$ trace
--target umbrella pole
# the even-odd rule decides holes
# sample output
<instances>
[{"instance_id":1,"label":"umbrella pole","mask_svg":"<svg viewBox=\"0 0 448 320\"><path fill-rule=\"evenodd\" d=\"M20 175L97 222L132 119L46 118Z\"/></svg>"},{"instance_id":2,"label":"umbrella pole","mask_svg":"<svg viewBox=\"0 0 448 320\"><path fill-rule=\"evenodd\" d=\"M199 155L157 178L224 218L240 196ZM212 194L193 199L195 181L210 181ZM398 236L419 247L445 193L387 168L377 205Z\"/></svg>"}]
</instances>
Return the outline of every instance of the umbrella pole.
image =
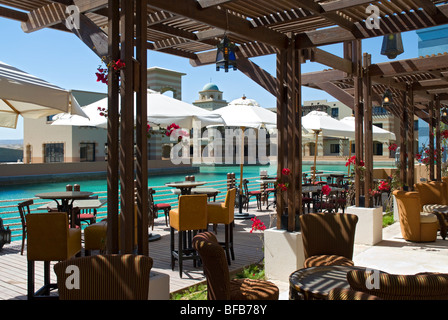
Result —
<instances>
[{"instance_id":1,"label":"umbrella pole","mask_svg":"<svg viewBox=\"0 0 448 320\"><path fill-rule=\"evenodd\" d=\"M317 153L317 149L318 137L320 130L315 130L315 134L316 136L315 141L315 145L314 160L313 175L312 182L314 183L316 179L315 174L316 176L316 169Z\"/></svg>"},{"instance_id":2,"label":"umbrella pole","mask_svg":"<svg viewBox=\"0 0 448 320\"><path fill-rule=\"evenodd\" d=\"M250 215L247 213L243 213L243 175L244 155L244 131L245 127L241 127L241 134L242 134L240 150L240 172L239 201L239 212L235 214L234 213L234 218L237 219L248 219L254 217L254 215Z\"/></svg>"}]
</instances>

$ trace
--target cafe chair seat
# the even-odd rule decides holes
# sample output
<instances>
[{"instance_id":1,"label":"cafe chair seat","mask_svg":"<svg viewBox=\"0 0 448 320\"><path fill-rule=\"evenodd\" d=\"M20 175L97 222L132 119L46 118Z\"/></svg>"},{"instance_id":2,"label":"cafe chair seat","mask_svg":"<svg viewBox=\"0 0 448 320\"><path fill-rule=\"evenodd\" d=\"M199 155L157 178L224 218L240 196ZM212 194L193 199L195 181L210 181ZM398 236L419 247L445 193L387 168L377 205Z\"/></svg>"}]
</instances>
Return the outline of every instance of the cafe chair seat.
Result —
<instances>
[{"instance_id":1,"label":"cafe chair seat","mask_svg":"<svg viewBox=\"0 0 448 320\"><path fill-rule=\"evenodd\" d=\"M147 256L127 254L119 255L99 255L77 258L57 263L53 268L57 276L57 281L60 300L147 300L149 292L150 271L153 265L153 259ZM71 272L67 273L68 267L76 266L79 271L79 289L68 288L65 284L73 276Z\"/></svg>"},{"instance_id":2,"label":"cafe chair seat","mask_svg":"<svg viewBox=\"0 0 448 320\"><path fill-rule=\"evenodd\" d=\"M170 247L171 265L173 272L175 267L175 261L178 260L179 268L179 275L182 279L183 261L186 260L193 260L195 266L200 259L196 251L191 248L191 236L197 233L207 229L207 194L202 194L200 195L181 195L179 198L179 205L177 209L173 209L169 212L170 217L169 221L170 225ZM178 246L176 251L175 247L175 231L177 230Z\"/></svg>"},{"instance_id":3,"label":"cafe chair seat","mask_svg":"<svg viewBox=\"0 0 448 320\"><path fill-rule=\"evenodd\" d=\"M229 269L226 260L225 253L222 247L218 242L216 236L211 232L207 231L196 235L193 239L193 248L198 251L202 261L204 273L206 277L207 285L207 296L208 300L278 300L279 296L279 290L277 286L270 281L249 279L230 279Z\"/></svg>"},{"instance_id":4,"label":"cafe chair seat","mask_svg":"<svg viewBox=\"0 0 448 320\"><path fill-rule=\"evenodd\" d=\"M250 199L254 196L257 202L257 209L261 210L261 204L262 192L259 190L249 191L248 186L248 182L250 182L246 179L244 179L243 182L243 187L244 195L245 195L243 204L246 208L246 210L248 210L249 204Z\"/></svg>"},{"instance_id":5,"label":"cafe chair seat","mask_svg":"<svg viewBox=\"0 0 448 320\"><path fill-rule=\"evenodd\" d=\"M70 259L76 255L79 256L81 252L81 230L78 228L69 228L68 217L67 213L59 212L53 212L51 213L34 213L27 216L27 230L28 240L27 249L28 271L28 299L43 298L50 298L50 291L58 286L50 283L50 261L62 261ZM44 287L35 292L35 261L44 261Z\"/></svg>"},{"instance_id":6,"label":"cafe chair seat","mask_svg":"<svg viewBox=\"0 0 448 320\"><path fill-rule=\"evenodd\" d=\"M352 260L353 256L355 232L358 219L357 215L342 213L308 213L299 216L300 224L302 232L302 238L305 258L304 267L326 266L333 265L354 265Z\"/></svg>"},{"instance_id":7,"label":"cafe chair seat","mask_svg":"<svg viewBox=\"0 0 448 320\"><path fill-rule=\"evenodd\" d=\"M154 200L153 195L157 192L153 189L148 187L148 194L149 206L151 215L150 220L152 223L152 230L154 227L154 219L158 217L158 212L162 210L163 210L165 217L165 223L167 227L168 225L168 221L169 213L171 209L171 205L168 203L155 203Z\"/></svg>"}]
</instances>

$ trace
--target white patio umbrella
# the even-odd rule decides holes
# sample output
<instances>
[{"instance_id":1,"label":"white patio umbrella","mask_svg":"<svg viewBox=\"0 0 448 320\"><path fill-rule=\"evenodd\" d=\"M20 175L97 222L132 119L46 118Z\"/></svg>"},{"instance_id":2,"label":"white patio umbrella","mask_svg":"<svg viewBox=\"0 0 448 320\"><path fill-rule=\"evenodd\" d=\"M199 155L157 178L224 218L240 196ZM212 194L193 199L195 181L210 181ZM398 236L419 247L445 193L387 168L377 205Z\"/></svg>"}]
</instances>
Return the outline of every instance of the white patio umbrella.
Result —
<instances>
[{"instance_id":1,"label":"white patio umbrella","mask_svg":"<svg viewBox=\"0 0 448 320\"><path fill-rule=\"evenodd\" d=\"M345 139L350 138L354 139L355 135L352 127L330 116L326 113L321 111L312 111L302 118L302 123L305 129L314 132L315 136L315 149L314 158L313 177L313 181L315 181L316 168L317 156L317 145L319 133L323 135L323 136L340 138Z\"/></svg>"},{"instance_id":2,"label":"white patio umbrella","mask_svg":"<svg viewBox=\"0 0 448 320\"><path fill-rule=\"evenodd\" d=\"M395 134L391 132L377 126L373 125L372 128L372 136L373 140L381 141L384 142L388 142L391 140L395 140L396 138ZM354 132L355 130L355 117L353 116L348 116L350 117L345 117L342 119L340 121L345 123L352 127ZM354 137L353 139L349 139L350 141L350 145L349 149L351 155L351 145L353 140L354 142ZM349 162L348 169L348 174L350 174L350 164Z\"/></svg>"},{"instance_id":3,"label":"white patio umbrella","mask_svg":"<svg viewBox=\"0 0 448 320\"><path fill-rule=\"evenodd\" d=\"M261 129L262 128L272 129L276 124L277 117L276 113L262 107L253 99L247 99L244 95L243 97L232 101L227 106L214 110L214 112L222 116L226 126L233 127L238 127L242 129L242 133L247 128ZM240 188L239 209L239 213L235 214L235 218L241 218L246 219L252 217L253 215L246 214L242 212L242 195L244 152L244 134L242 134L240 171Z\"/></svg>"},{"instance_id":4,"label":"white patio umbrella","mask_svg":"<svg viewBox=\"0 0 448 320\"><path fill-rule=\"evenodd\" d=\"M224 122L221 116L215 113L168 96L162 94L153 90L148 89L147 100L147 106L148 120L152 125L163 126L174 123L185 129L191 129L195 123L200 123L201 128L202 127L214 124L223 124ZM108 98L105 98L82 108L87 115L91 119L87 119L77 116L65 114L59 114L53 117L54 122L51 125L97 126L95 127L107 128L107 118L100 115L99 108L107 110L108 106Z\"/></svg>"},{"instance_id":5,"label":"white patio umbrella","mask_svg":"<svg viewBox=\"0 0 448 320\"><path fill-rule=\"evenodd\" d=\"M70 91L65 90L34 76L0 61L0 127L16 128L18 117L20 115L26 118L31 118L35 119L52 115L57 113L64 112L78 115L82 117L87 117Z\"/></svg>"},{"instance_id":6,"label":"white patio umbrella","mask_svg":"<svg viewBox=\"0 0 448 320\"><path fill-rule=\"evenodd\" d=\"M395 140L396 138L395 134L391 132L377 126L373 125L372 128L372 132L373 140L382 141L386 141ZM352 127L354 133L355 127L355 118L354 116L350 116L342 119L340 121L345 123Z\"/></svg>"}]
</instances>

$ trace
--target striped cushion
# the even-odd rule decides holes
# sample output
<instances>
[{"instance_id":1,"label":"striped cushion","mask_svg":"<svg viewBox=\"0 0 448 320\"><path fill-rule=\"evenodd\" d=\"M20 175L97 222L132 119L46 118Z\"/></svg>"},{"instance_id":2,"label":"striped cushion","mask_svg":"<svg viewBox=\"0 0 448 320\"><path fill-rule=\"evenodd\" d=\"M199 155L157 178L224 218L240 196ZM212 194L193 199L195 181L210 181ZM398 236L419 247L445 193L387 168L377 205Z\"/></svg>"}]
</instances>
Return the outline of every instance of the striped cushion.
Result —
<instances>
[{"instance_id":1,"label":"striped cushion","mask_svg":"<svg viewBox=\"0 0 448 320\"><path fill-rule=\"evenodd\" d=\"M329 300L382 300L376 296L361 292L350 289L336 288L335 288L331 290L330 291L327 298Z\"/></svg>"},{"instance_id":2,"label":"striped cushion","mask_svg":"<svg viewBox=\"0 0 448 320\"><path fill-rule=\"evenodd\" d=\"M424 205L423 206L423 212L432 212L436 209L442 211L447 211L448 213L448 207L447 205L433 204L426 204Z\"/></svg>"},{"instance_id":3,"label":"striped cushion","mask_svg":"<svg viewBox=\"0 0 448 320\"><path fill-rule=\"evenodd\" d=\"M305 259L304 263L304 267L306 268L310 267L323 266L335 265L340 266L352 266L354 265L353 261L345 257L336 255L315 255Z\"/></svg>"},{"instance_id":4,"label":"striped cushion","mask_svg":"<svg viewBox=\"0 0 448 320\"><path fill-rule=\"evenodd\" d=\"M354 270L347 273L347 279L352 289L376 296L382 299L391 300L427 300L448 299L448 274L438 273L425 273L413 275L400 275L390 274L383 272L379 272L378 279L379 283L375 284L375 275L371 275L371 273L360 270ZM372 284L372 289L367 288L366 283Z\"/></svg>"}]
</instances>

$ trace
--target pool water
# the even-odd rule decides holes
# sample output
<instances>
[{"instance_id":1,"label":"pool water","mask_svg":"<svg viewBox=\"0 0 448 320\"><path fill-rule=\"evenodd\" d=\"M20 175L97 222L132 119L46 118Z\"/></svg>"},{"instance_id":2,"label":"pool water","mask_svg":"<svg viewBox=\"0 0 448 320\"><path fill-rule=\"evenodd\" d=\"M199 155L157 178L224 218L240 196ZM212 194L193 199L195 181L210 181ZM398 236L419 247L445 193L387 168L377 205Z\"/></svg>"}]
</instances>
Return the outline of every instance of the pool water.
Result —
<instances>
[{"instance_id":1,"label":"pool water","mask_svg":"<svg viewBox=\"0 0 448 320\"><path fill-rule=\"evenodd\" d=\"M37 193L44 192L58 191L65 190L66 184L79 184L81 187L81 191L89 191L93 192L106 191L107 187L106 179L81 180L77 181L75 177L67 181L49 182L41 182L13 185L0 185L0 200L17 199L24 199L33 198ZM197 181L211 181L226 180L227 174L233 172L238 180L240 176L240 166L202 166L199 173L194 174ZM149 187L162 186L169 182L184 180L186 175L191 174L166 174L158 176L149 176L148 181ZM277 166L245 166L243 172L243 177L251 178L260 176L260 170L266 170L269 176L276 176L277 172ZM347 173L347 168L343 165L333 165L321 164L317 169L321 171L329 171ZM304 165L302 168L303 172L311 172L310 165Z\"/></svg>"}]
</instances>

